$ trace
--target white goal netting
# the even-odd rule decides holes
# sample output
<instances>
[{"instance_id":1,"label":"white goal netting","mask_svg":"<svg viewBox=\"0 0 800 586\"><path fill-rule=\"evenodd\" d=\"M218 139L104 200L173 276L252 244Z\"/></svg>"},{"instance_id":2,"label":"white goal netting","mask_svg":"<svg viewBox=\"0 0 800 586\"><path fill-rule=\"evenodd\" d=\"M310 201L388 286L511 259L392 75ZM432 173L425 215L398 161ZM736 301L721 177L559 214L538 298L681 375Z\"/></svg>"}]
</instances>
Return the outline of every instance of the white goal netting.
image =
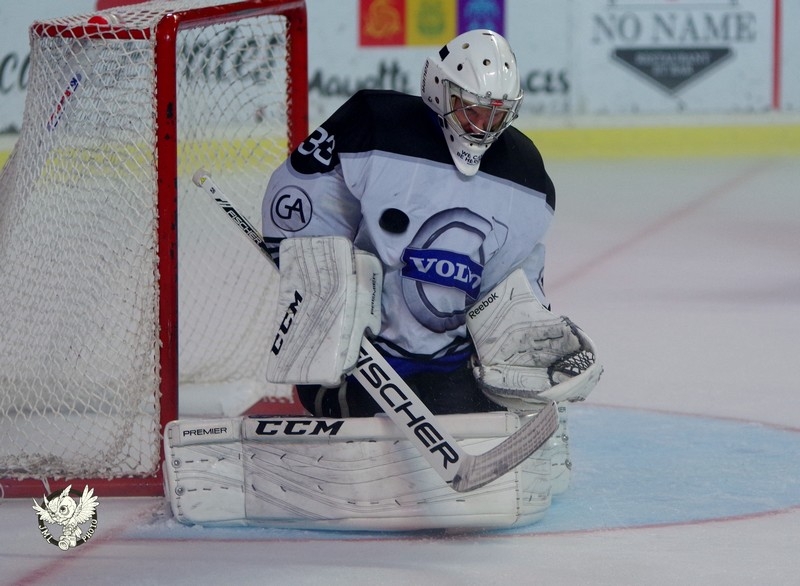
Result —
<instances>
[{"instance_id":1,"label":"white goal netting","mask_svg":"<svg viewBox=\"0 0 800 586\"><path fill-rule=\"evenodd\" d=\"M183 0L147 3L103 13L103 20L92 22L89 15L36 23L31 27L31 65L23 125L13 153L0 175L0 478L109 478L156 474L160 461L160 433L166 411L174 416L178 380L182 393L198 388L220 393L246 389L253 397L282 391L266 386L264 361L271 286L263 259L190 178L198 166L210 170L243 213L260 226L260 203L270 172L286 155L292 124L290 96L293 76L305 77L305 65L293 72L289 52L292 44L305 44L305 28L285 15L303 2L250 1L208 10L225 2Z\"/></svg>"}]
</instances>

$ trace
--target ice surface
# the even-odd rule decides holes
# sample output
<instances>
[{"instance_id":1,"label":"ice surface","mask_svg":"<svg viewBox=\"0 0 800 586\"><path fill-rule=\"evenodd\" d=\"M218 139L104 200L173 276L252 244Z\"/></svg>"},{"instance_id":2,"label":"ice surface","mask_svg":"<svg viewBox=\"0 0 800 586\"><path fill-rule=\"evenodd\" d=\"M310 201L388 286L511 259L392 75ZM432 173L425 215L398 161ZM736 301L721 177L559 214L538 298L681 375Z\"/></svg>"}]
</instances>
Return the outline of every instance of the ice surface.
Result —
<instances>
[{"instance_id":1,"label":"ice surface","mask_svg":"<svg viewBox=\"0 0 800 586\"><path fill-rule=\"evenodd\" d=\"M795 366L800 345L800 168L795 158L556 162L548 165L559 192L556 219L549 241L547 287L554 310L570 316L595 339L607 372L586 403L573 408L570 424L575 469L573 487L557 500L542 523L520 530L464 535L339 534L251 529L208 529L179 526L165 516L160 499L100 499L97 534L83 546L64 553L41 538L30 499L0 501L0 584L189 584L468 585L550 584L554 585L797 584L800 567L800 385Z\"/></svg>"}]
</instances>

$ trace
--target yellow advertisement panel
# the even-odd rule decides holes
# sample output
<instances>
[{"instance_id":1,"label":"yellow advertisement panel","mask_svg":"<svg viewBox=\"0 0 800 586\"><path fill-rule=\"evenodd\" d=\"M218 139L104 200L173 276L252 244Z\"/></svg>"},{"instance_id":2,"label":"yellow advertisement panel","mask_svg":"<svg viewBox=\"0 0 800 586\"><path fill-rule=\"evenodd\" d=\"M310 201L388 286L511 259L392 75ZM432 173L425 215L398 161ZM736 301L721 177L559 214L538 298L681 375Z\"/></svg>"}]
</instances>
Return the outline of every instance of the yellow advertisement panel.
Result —
<instances>
[{"instance_id":1,"label":"yellow advertisement panel","mask_svg":"<svg viewBox=\"0 0 800 586\"><path fill-rule=\"evenodd\" d=\"M438 46L443 45L457 35L457 0L406 0L406 45L427 45Z\"/></svg>"}]
</instances>

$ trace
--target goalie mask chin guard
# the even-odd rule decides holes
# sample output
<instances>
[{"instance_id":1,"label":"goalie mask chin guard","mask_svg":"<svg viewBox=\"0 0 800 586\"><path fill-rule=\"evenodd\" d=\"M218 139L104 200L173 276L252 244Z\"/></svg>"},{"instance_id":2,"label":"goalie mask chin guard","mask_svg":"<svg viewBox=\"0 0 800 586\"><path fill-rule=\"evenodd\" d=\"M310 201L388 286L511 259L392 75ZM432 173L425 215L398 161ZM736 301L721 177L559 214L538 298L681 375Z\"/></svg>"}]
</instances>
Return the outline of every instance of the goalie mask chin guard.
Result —
<instances>
[{"instance_id":1,"label":"goalie mask chin guard","mask_svg":"<svg viewBox=\"0 0 800 586\"><path fill-rule=\"evenodd\" d=\"M523 98L515 57L505 38L492 31L481 29L462 34L443 47L438 54L427 59L423 70L421 92L424 101L438 116L452 158L458 170L468 176L477 173L483 155L489 147L516 118Z\"/></svg>"}]
</instances>

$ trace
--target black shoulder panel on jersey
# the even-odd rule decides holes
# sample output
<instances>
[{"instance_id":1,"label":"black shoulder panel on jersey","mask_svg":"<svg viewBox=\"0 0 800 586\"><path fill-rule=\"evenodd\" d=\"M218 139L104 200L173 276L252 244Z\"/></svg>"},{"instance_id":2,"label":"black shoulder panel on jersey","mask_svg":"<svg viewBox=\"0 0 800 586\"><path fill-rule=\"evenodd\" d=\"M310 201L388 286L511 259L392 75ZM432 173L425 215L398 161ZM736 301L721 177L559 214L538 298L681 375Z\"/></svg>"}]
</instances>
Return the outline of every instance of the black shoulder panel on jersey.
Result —
<instances>
[{"instance_id":1,"label":"black shoulder panel on jersey","mask_svg":"<svg viewBox=\"0 0 800 586\"><path fill-rule=\"evenodd\" d=\"M436 115L424 103L420 97L387 90L360 90L347 102L352 108L352 115L347 122L347 132L342 133L342 140L337 142L337 149L341 152L363 152L371 150L377 150L405 155L440 162L451 162L449 153L443 140Z\"/></svg>"},{"instance_id":2,"label":"black shoulder panel on jersey","mask_svg":"<svg viewBox=\"0 0 800 586\"><path fill-rule=\"evenodd\" d=\"M436 116L424 105L421 98L389 90L361 90L348 99L336 112L316 129L310 135L291 155L291 163L294 169L304 174L325 173L339 164L339 153L354 153L381 150L445 163L451 160L441 135Z\"/></svg>"},{"instance_id":3,"label":"black shoulder panel on jersey","mask_svg":"<svg viewBox=\"0 0 800 586\"><path fill-rule=\"evenodd\" d=\"M439 119L433 111L425 105L421 97L388 90L360 90L349 99L327 120L306 139L291 155L291 165L299 172L309 174L326 172L339 164L339 153L356 153L377 150L449 164L453 163L439 124ZM551 180L545 171L541 155L531 140L513 127L506 130L497 142L489 148L482 161L480 171L518 184L546 195L548 205L555 209L555 191Z\"/></svg>"},{"instance_id":4,"label":"black shoulder panel on jersey","mask_svg":"<svg viewBox=\"0 0 800 586\"><path fill-rule=\"evenodd\" d=\"M545 169L542 157L537 147L525 134L513 127L509 127L489 149L481 161L480 172L506 179L545 194L547 203L551 209L555 210L556 197L554 184Z\"/></svg>"}]
</instances>

